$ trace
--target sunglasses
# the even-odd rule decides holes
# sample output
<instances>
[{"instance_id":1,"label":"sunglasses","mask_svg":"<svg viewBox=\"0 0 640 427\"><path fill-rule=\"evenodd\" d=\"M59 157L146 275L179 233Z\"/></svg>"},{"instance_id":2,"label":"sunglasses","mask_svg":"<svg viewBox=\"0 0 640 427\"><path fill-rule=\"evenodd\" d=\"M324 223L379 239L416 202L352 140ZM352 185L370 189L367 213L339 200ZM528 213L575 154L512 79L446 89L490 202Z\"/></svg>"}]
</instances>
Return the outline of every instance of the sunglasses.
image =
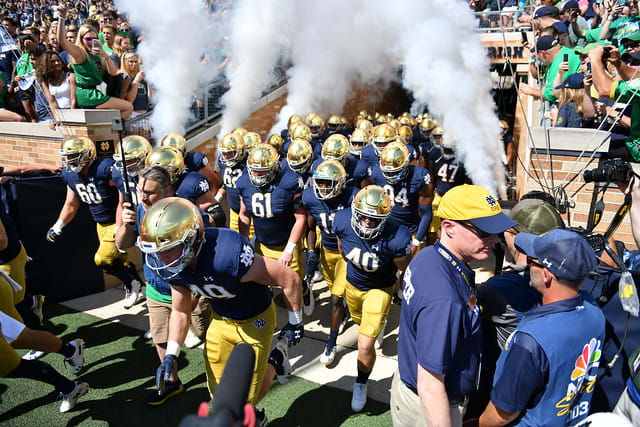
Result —
<instances>
[{"instance_id":1,"label":"sunglasses","mask_svg":"<svg viewBox=\"0 0 640 427\"><path fill-rule=\"evenodd\" d=\"M536 266L540 268L545 268L537 259L527 256L527 265L530 266Z\"/></svg>"},{"instance_id":2,"label":"sunglasses","mask_svg":"<svg viewBox=\"0 0 640 427\"><path fill-rule=\"evenodd\" d=\"M640 41L636 41L632 42L626 43L623 45L626 50L637 48L640 46Z\"/></svg>"},{"instance_id":3,"label":"sunglasses","mask_svg":"<svg viewBox=\"0 0 640 427\"><path fill-rule=\"evenodd\" d=\"M83 37L83 40L88 43L92 43L93 41L99 39L96 37Z\"/></svg>"},{"instance_id":4,"label":"sunglasses","mask_svg":"<svg viewBox=\"0 0 640 427\"><path fill-rule=\"evenodd\" d=\"M113 21L114 19L109 17L105 17L102 19L106 22L109 21Z\"/></svg>"},{"instance_id":5,"label":"sunglasses","mask_svg":"<svg viewBox=\"0 0 640 427\"><path fill-rule=\"evenodd\" d=\"M462 221L453 221L459 224L465 228L471 231L479 237L479 238L484 239L488 238L489 237L493 235L491 234L486 232L477 227L471 223L470 222Z\"/></svg>"}]
</instances>

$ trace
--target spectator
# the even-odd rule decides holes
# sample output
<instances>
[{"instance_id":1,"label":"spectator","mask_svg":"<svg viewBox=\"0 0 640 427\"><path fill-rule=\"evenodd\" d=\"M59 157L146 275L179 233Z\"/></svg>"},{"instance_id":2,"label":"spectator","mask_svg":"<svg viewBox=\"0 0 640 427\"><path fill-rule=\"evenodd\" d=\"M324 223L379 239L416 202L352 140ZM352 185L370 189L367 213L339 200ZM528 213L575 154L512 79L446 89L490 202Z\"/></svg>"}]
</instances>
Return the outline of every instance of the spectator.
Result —
<instances>
[{"instance_id":1,"label":"spectator","mask_svg":"<svg viewBox=\"0 0 640 427\"><path fill-rule=\"evenodd\" d=\"M2 20L2 24L5 29L14 40L16 40L18 36L17 30L18 28L18 23L16 19L8 17L7 17Z\"/></svg>"},{"instance_id":2,"label":"spectator","mask_svg":"<svg viewBox=\"0 0 640 427\"><path fill-rule=\"evenodd\" d=\"M113 45L113 54L110 55L111 58L118 67L121 68L121 57L127 52L131 50L131 42L129 36L125 34L118 33L115 37Z\"/></svg>"},{"instance_id":3,"label":"spectator","mask_svg":"<svg viewBox=\"0 0 640 427\"><path fill-rule=\"evenodd\" d=\"M8 92L9 86L7 85L7 81L4 76L4 74L0 73L0 121L5 122L9 121L12 122L21 122L26 120L24 117L6 108L5 103L5 98Z\"/></svg>"},{"instance_id":4,"label":"spectator","mask_svg":"<svg viewBox=\"0 0 640 427\"><path fill-rule=\"evenodd\" d=\"M539 32L548 27L551 26L555 27L558 31L558 42L563 46L572 47L570 38L569 37L567 25L560 20L560 13L557 7L542 7L535 10L533 18L535 32Z\"/></svg>"},{"instance_id":5,"label":"spectator","mask_svg":"<svg viewBox=\"0 0 640 427\"><path fill-rule=\"evenodd\" d=\"M600 30L599 36L601 40L611 39L614 45L618 45L624 37L636 32L640 31L640 17L638 17L638 6L636 1L631 1L627 7L619 4L612 10L607 9L604 22Z\"/></svg>"},{"instance_id":6,"label":"spectator","mask_svg":"<svg viewBox=\"0 0 640 427\"><path fill-rule=\"evenodd\" d=\"M103 41L102 44L103 49L106 53L111 54L113 53L113 49L114 39L116 32L116 27L110 24L102 25L102 29L101 33Z\"/></svg>"},{"instance_id":7,"label":"spectator","mask_svg":"<svg viewBox=\"0 0 640 427\"><path fill-rule=\"evenodd\" d=\"M70 71L56 52L48 51L39 59L36 69L36 75L42 86L52 117L55 122L59 121L55 114L56 109L68 109L77 107L76 96L76 86L74 74Z\"/></svg>"},{"instance_id":8,"label":"spectator","mask_svg":"<svg viewBox=\"0 0 640 427\"><path fill-rule=\"evenodd\" d=\"M590 27L586 20L581 15L578 0L568 0L563 7L562 12L564 19L565 26L567 26L570 39L573 46L585 46L586 42L585 38L586 32Z\"/></svg>"},{"instance_id":9,"label":"spectator","mask_svg":"<svg viewBox=\"0 0 640 427\"><path fill-rule=\"evenodd\" d=\"M554 123L554 127L565 127L578 128L585 127L586 122L595 118L595 110L590 96L586 95L591 87L591 77L586 78L582 73L575 73L570 75L554 89L554 93L559 98L558 111ZM559 72L556 80L561 80Z\"/></svg>"},{"instance_id":10,"label":"spectator","mask_svg":"<svg viewBox=\"0 0 640 427\"><path fill-rule=\"evenodd\" d=\"M640 347L628 358L628 369L631 374L626 383L626 386L619 399L613 411L616 414L623 416L633 423L633 425L640 425Z\"/></svg>"},{"instance_id":11,"label":"spectator","mask_svg":"<svg viewBox=\"0 0 640 427\"><path fill-rule=\"evenodd\" d=\"M117 75L118 71L112 61L98 43L94 43L94 40L98 40L95 28L84 25L80 28L76 45L69 43L63 36L65 27L63 21L66 15L65 10L59 8L58 13L61 18L57 28L57 35L59 43L70 54L70 61L75 72L77 85L76 94L78 106L83 108L114 109L120 110L121 114L124 119L128 118L133 110L131 103L120 99L107 96L98 89L98 85L102 85L102 78L105 71L112 76Z\"/></svg>"},{"instance_id":12,"label":"spectator","mask_svg":"<svg viewBox=\"0 0 640 427\"><path fill-rule=\"evenodd\" d=\"M33 87L33 82L36 78L33 74L34 69L32 59L40 52L31 35L20 35L18 40L21 51L25 52L16 63L14 82L14 90L18 90L18 95L26 114L28 120L36 122L36 113L33 106L35 95L35 91Z\"/></svg>"},{"instance_id":13,"label":"spectator","mask_svg":"<svg viewBox=\"0 0 640 427\"><path fill-rule=\"evenodd\" d=\"M133 104L134 111L135 115L143 113L149 109L151 94L151 87L144 79L144 71L140 70L139 58L136 53L129 52L122 55L122 63L121 72L122 80L121 97Z\"/></svg>"},{"instance_id":14,"label":"spectator","mask_svg":"<svg viewBox=\"0 0 640 427\"><path fill-rule=\"evenodd\" d=\"M76 44L77 38L77 31L73 31L72 29L67 29L67 31L65 33L65 38L68 42L72 44ZM56 38L57 40L57 35Z\"/></svg>"},{"instance_id":15,"label":"spectator","mask_svg":"<svg viewBox=\"0 0 640 427\"><path fill-rule=\"evenodd\" d=\"M52 32L48 34L48 42L49 46L48 50L58 53L64 64L68 65L69 62L68 53L60 47L60 45L58 42L56 34Z\"/></svg>"}]
</instances>

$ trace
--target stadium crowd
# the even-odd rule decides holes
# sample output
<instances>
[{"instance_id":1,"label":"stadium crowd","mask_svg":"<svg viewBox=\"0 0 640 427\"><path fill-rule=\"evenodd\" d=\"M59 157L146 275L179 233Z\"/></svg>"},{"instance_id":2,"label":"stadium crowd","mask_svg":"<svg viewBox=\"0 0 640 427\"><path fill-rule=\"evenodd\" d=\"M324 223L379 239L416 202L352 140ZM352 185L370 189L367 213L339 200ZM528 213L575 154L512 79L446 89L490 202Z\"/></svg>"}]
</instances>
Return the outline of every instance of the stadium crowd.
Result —
<instances>
[{"instance_id":1,"label":"stadium crowd","mask_svg":"<svg viewBox=\"0 0 640 427\"><path fill-rule=\"evenodd\" d=\"M612 265L621 248L609 256L598 254L582 235L568 229L556 207L532 193L507 210L486 189L473 184L437 118L427 113L393 115L362 111L355 117L292 114L286 128L262 141L258 133L238 127L221 138L213 166L203 153L188 152L184 135L166 134L155 149L142 135L125 136L112 157L98 158L94 141L81 135L66 138L59 149L66 197L57 219L43 238L55 246L83 204L88 206L100 243L94 257L95 265L124 283L124 309L146 301L150 326L146 336L152 340L159 359L155 384L144 403L159 406L184 391L177 367L182 347L204 345L207 387L213 396L234 345L245 341L255 349L256 360L248 400L255 405L268 393L274 378L286 385L292 370L288 355L291 345L304 345L304 321L314 317L318 281L325 280L331 294L330 332L318 362L330 367L336 360L337 339L350 319L358 325L357 358L351 404L354 413L366 407L368 381L382 343L391 304L401 304L397 370L392 381L390 408L395 426L444 425L576 425L587 419L605 340L605 317L593 296L582 290L598 265ZM20 118L38 121L37 89L29 99L28 74L41 83L49 112L70 106L119 109L123 119L148 108L150 91L132 48L143 39L107 2L57 5L24 1L6 4L2 24L27 55L1 64L23 108ZM548 4L535 10L532 20L537 32L532 70L542 77L537 61L549 67L540 87L521 86L522 93L560 102L555 123L595 117L598 107L583 95L595 91L604 98L630 102L630 130L614 156L637 161L635 67L620 58L633 54L635 32L628 31L638 13L636 1L627 6L607 8L597 37L621 33L619 47L598 43L573 49L561 44L557 26L543 24L561 12ZM62 397L60 412L69 412L90 389L86 382L70 380L39 359L45 353L60 353L75 376L84 368L84 342L80 337L66 343L41 328L43 297L31 294L24 273L27 255L12 217L0 208L0 377L25 378L52 384ZM616 423L640 423L640 355L629 355L630 377L615 409ZM503 253L489 268L498 274L477 285L471 263L490 263L494 253ZM274 293L281 293L288 310L287 323L276 333ZM143 277L128 257L126 249L137 246L144 255ZM570 0L559 5L569 18L585 13L578 2ZM640 186L634 177L624 187L634 200L640 199ZM6 167L0 175L9 176L39 169ZM505 124L505 156L513 158L513 146L506 137L509 125ZM266 412L256 410L256 425L266 425ZM145 85L146 101L137 104L141 91L127 92ZM638 209L632 209L632 225L638 233ZM104 92L98 89L106 74L112 77ZM578 39L583 35L573 21L569 25ZM21 359L14 349L32 350ZM581 66L589 76L575 76Z\"/></svg>"}]
</instances>

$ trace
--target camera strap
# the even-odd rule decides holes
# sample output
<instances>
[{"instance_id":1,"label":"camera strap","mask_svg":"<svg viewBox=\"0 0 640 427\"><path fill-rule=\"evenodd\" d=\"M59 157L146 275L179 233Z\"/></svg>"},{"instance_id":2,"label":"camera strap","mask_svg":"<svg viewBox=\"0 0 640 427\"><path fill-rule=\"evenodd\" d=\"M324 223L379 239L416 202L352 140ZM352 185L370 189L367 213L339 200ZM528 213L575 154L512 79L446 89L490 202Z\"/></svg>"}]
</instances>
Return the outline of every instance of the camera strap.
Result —
<instances>
[{"instance_id":1,"label":"camera strap","mask_svg":"<svg viewBox=\"0 0 640 427\"><path fill-rule=\"evenodd\" d=\"M604 204L604 193L608 187L608 183L601 187L600 182L594 182L594 187L590 206L588 215L588 219L586 227L586 231L591 232L599 223L602 218L605 205ZM598 198L598 193L601 193L599 201Z\"/></svg>"}]
</instances>

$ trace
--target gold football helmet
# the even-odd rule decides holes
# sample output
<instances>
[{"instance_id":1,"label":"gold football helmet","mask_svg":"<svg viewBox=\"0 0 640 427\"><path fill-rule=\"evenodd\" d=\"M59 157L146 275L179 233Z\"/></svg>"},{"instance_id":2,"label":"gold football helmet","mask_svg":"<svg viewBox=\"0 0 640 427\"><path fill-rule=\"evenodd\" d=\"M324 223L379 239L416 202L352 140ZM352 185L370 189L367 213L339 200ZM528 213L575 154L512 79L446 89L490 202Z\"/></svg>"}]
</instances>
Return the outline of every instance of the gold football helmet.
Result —
<instances>
[{"instance_id":1,"label":"gold football helmet","mask_svg":"<svg viewBox=\"0 0 640 427\"><path fill-rule=\"evenodd\" d=\"M419 126L420 130L424 136L430 136L433 130L437 125L437 123L432 119L428 117L422 119Z\"/></svg>"},{"instance_id":2,"label":"gold football helmet","mask_svg":"<svg viewBox=\"0 0 640 427\"><path fill-rule=\"evenodd\" d=\"M238 128L233 129L231 133L237 134L238 135L242 137L248 132L247 130L241 127L236 127Z\"/></svg>"},{"instance_id":3,"label":"gold football helmet","mask_svg":"<svg viewBox=\"0 0 640 427\"><path fill-rule=\"evenodd\" d=\"M301 116L297 114L294 114L290 116L287 123L287 127L289 128L291 127L293 123L303 123L303 120Z\"/></svg>"},{"instance_id":4,"label":"gold football helmet","mask_svg":"<svg viewBox=\"0 0 640 427\"><path fill-rule=\"evenodd\" d=\"M331 115L327 120L327 128L328 128L330 132L334 133L338 131L342 128L342 124L340 116L336 115Z\"/></svg>"},{"instance_id":5,"label":"gold football helmet","mask_svg":"<svg viewBox=\"0 0 640 427\"><path fill-rule=\"evenodd\" d=\"M374 127L372 123L369 120L365 119L361 119L356 122L356 129L362 129L368 132L369 135L372 135Z\"/></svg>"},{"instance_id":6,"label":"gold football helmet","mask_svg":"<svg viewBox=\"0 0 640 427\"><path fill-rule=\"evenodd\" d=\"M269 144L263 143L256 146L250 151L247 157L247 168L249 177L252 183L257 187L261 187L270 183L275 177L279 168L279 156L275 148Z\"/></svg>"},{"instance_id":7,"label":"gold football helmet","mask_svg":"<svg viewBox=\"0 0 640 427\"><path fill-rule=\"evenodd\" d=\"M248 132L243 135L243 137L247 150L250 150L258 145L262 143L262 141L261 137L258 133L254 132Z\"/></svg>"},{"instance_id":8,"label":"gold football helmet","mask_svg":"<svg viewBox=\"0 0 640 427\"><path fill-rule=\"evenodd\" d=\"M364 118L366 119L369 114L366 110L361 110L358 114L357 118L359 119Z\"/></svg>"},{"instance_id":9,"label":"gold football helmet","mask_svg":"<svg viewBox=\"0 0 640 427\"><path fill-rule=\"evenodd\" d=\"M395 139L397 135L396 130L390 125L385 123L375 127L373 131L372 140L376 152L378 157L382 151L387 144Z\"/></svg>"},{"instance_id":10,"label":"gold football helmet","mask_svg":"<svg viewBox=\"0 0 640 427\"><path fill-rule=\"evenodd\" d=\"M334 160L325 160L319 164L313 172L312 182L314 193L319 200L325 200L334 198L341 194L346 182L347 174L342 164Z\"/></svg>"},{"instance_id":11,"label":"gold football helmet","mask_svg":"<svg viewBox=\"0 0 640 427\"><path fill-rule=\"evenodd\" d=\"M442 135L439 145L438 145L442 154L442 157L448 160L455 158L454 144L452 142L450 138L445 138Z\"/></svg>"},{"instance_id":12,"label":"gold football helmet","mask_svg":"<svg viewBox=\"0 0 640 427\"><path fill-rule=\"evenodd\" d=\"M288 149L287 156L287 161L290 169L300 175L306 174L313 162L313 150L310 143L308 141L301 139L293 139Z\"/></svg>"},{"instance_id":13,"label":"gold football helmet","mask_svg":"<svg viewBox=\"0 0 640 427\"><path fill-rule=\"evenodd\" d=\"M188 200L178 197L168 197L157 202L147 211L141 222L138 244L142 252L146 254L146 262L149 267L164 279L169 279L177 275L192 261L197 257L204 240L204 224L198 208Z\"/></svg>"},{"instance_id":14,"label":"gold football helmet","mask_svg":"<svg viewBox=\"0 0 640 427\"><path fill-rule=\"evenodd\" d=\"M282 148L284 143L284 139L278 134L273 134L267 139L267 143L275 148L276 150L279 154L282 152Z\"/></svg>"},{"instance_id":15,"label":"gold football helmet","mask_svg":"<svg viewBox=\"0 0 640 427\"><path fill-rule=\"evenodd\" d=\"M178 150L182 152L183 156L186 155L187 150L187 146L185 138L181 135L177 133L171 133L164 136L161 140L160 146L169 146L177 148Z\"/></svg>"},{"instance_id":16,"label":"gold football helmet","mask_svg":"<svg viewBox=\"0 0 640 427\"><path fill-rule=\"evenodd\" d=\"M233 167L245 158L247 152L246 145L244 138L236 134L231 133L224 136L221 140L219 145L220 161L228 167Z\"/></svg>"},{"instance_id":17,"label":"gold football helmet","mask_svg":"<svg viewBox=\"0 0 640 427\"><path fill-rule=\"evenodd\" d=\"M406 126L410 128L414 125L414 123L413 119L409 116L401 116L398 120L401 126Z\"/></svg>"},{"instance_id":18,"label":"gold football helmet","mask_svg":"<svg viewBox=\"0 0 640 427\"><path fill-rule=\"evenodd\" d=\"M444 136L444 130L439 126L435 126L431 132L432 141L433 145L439 146L442 140L443 134Z\"/></svg>"},{"instance_id":19,"label":"gold football helmet","mask_svg":"<svg viewBox=\"0 0 640 427\"><path fill-rule=\"evenodd\" d=\"M355 232L363 239L368 240L376 237L382 232L385 223L390 213L392 205L391 200L389 196L382 187L374 185L369 185L358 192L354 198L352 204L352 210L351 225Z\"/></svg>"},{"instance_id":20,"label":"gold football helmet","mask_svg":"<svg viewBox=\"0 0 640 427\"><path fill-rule=\"evenodd\" d=\"M63 168L67 169L76 173L80 173L84 168L92 163L97 157L96 148L94 143L90 138L83 136L70 136L63 141L60 148L59 153L61 157L61 161Z\"/></svg>"},{"instance_id":21,"label":"gold football helmet","mask_svg":"<svg viewBox=\"0 0 640 427\"><path fill-rule=\"evenodd\" d=\"M340 126L343 131L349 127L349 123L346 117L344 116L340 116Z\"/></svg>"},{"instance_id":22,"label":"gold football helmet","mask_svg":"<svg viewBox=\"0 0 640 427\"><path fill-rule=\"evenodd\" d=\"M413 138L413 132L410 126L406 125L402 125L397 131L399 136L403 136L406 141L411 141Z\"/></svg>"},{"instance_id":23,"label":"gold football helmet","mask_svg":"<svg viewBox=\"0 0 640 427\"><path fill-rule=\"evenodd\" d=\"M399 121L395 119L391 119L388 124L392 126L397 131L401 125Z\"/></svg>"},{"instance_id":24,"label":"gold football helmet","mask_svg":"<svg viewBox=\"0 0 640 427\"><path fill-rule=\"evenodd\" d=\"M172 184L175 183L186 170L182 153L174 147L157 147L150 152L146 158L145 163L145 167L154 166L161 166L169 172Z\"/></svg>"},{"instance_id":25,"label":"gold football helmet","mask_svg":"<svg viewBox=\"0 0 640 427\"><path fill-rule=\"evenodd\" d=\"M124 162L127 168L127 173L131 176L137 176L137 174L144 166L145 160L147 156L152 150L152 146L146 138L138 135L131 135L123 138L122 143L122 147L124 151ZM121 145L118 143L115 144L115 152L113 156L116 168L120 171L121 175L123 175L122 171L123 165L123 157L120 149Z\"/></svg>"},{"instance_id":26,"label":"gold football helmet","mask_svg":"<svg viewBox=\"0 0 640 427\"><path fill-rule=\"evenodd\" d=\"M406 146L401 142L392 142L385 147L380 156L380 168L387 181L392 184L396 183L405 178L408 170L409 158L409 152Z\"/></svg>"},{"instance_id":27,"label":"gold football helmet","mask_svg":"<svg viewBox=\"0 0 640 427\"><path fill-rule=\"evenodd\" d=\"M298 139L302 139L311 142L312 138L312 134L310 128L304 124L300 123L295 126L290 134L290 140Z\"/></svg>"},{"instance_id":28,"label":"gold football helmet","mask_svg":"<svg viewBox=\"0 0 640 427\"><path fill-rule=\"evenodd\" d=\"M376 117L375 118L375 124L377 125L384 124L388 124L390 120L386 115L380 114Z\"/></svg>"},{"instance_id":29,"label":"gold football helmet","mask_svg":"<svg viewBox=\"0 0 640 427\"><path fill-rule=\"evenodd\" d=\"M340 161L344 166L349 159L350 147L348 139L342 134L337 133L329 136L322 145L322 155L323 159L330 159Z\"/></svg>"},{"instance_id":30,"label":"gold football helmet","mask_svg":"<svg viewBox=\"0 0 640 427\"><path fill-rule=\"evenodd\" d=\"M324 128L325 124L323 119L318 115L316 114L311 117L311 119L307 121L307 125L311 131L312 137L318 138L322 136L324 132Z\"/></svg>"},{"instance_id":31,"label":"gold football helmet","mask_svg":"<svg viewBox=\"0 0 640 427\"><path fill-rule=\"evenodd\" d=\"M360 128L356 128L350 137L350 152L360 159L362 149L371 143L371 138L369 133L365 130Z\"/></svg>"}]
</instances>

